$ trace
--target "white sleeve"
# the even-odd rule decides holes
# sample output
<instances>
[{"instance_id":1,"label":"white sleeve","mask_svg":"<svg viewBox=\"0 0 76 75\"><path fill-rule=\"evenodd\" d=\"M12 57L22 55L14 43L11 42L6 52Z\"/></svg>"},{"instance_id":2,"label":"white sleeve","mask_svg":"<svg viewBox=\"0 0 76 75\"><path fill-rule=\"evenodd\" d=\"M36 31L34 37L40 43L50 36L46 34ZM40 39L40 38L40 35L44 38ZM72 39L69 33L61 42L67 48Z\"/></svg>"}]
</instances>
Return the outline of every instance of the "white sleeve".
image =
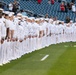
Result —
<instances>
[{"instance_id":1,"label":"white sleeve","mask_svg":"<svg viewBox=\"0 0 76 75\"><path fill-rule=\"evenodd\" d=\"M11 27L10 26L10 24L8 20L5 20L6 29L7 28Z\"/></svg>"},{"instance_id":2,"label":"white sleeve","mask_svg":"<svg viewBox=\"0 0 76 75\"><path fill-rule=\"evenodd\" d=\"M0 41L1 39L1 22L0 24Z\"/></svg>"}]
</instances>

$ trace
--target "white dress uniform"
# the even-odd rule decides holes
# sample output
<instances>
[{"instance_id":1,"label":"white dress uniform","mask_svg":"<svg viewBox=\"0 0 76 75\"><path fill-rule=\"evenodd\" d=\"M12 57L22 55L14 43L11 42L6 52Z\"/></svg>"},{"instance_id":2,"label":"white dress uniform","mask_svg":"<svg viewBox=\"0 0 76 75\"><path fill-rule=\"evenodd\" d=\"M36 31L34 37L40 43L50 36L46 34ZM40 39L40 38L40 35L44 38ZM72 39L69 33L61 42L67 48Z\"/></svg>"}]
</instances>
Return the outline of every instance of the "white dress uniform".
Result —
<instances>
[{"instance_id":1,"label":"white dress uniform","mask_svg":"<svg viewBox=\"0 0 76 75\"><path fill-rule=\"evenodd\" d=\"M47 37L47 36L49 33L48 34L49 30L48 27L49 27L49 24L46 22L43 23L44 36L43 36L43 48L47 46L49 41L51 41L49 40L49 37ZM49 41L48 41L49 40Z\"/></svg>"},{"instance_id":2,"label":"white dress uniform","mask_svg":"<svg viewBox=\"0 0 76 75\"><path fill-rule=\"evenodd\" d=\"M19 22L18 18L14 18L14 22L13 20L14 24L13 22L15 29L15 31L13 36L14 38L18 38L18 30L17 32L18 28L18 22Z\"/></svg>"},{"instance_id":3,"label":"white dress uniform","mask_svg":"<svg viewBox=\"0 0 76 75\"><path fill-rule=\"evenodd\" d=\"M28 51L29 53L32 52L32 34L33 28L32 30L32 25L29 21L27 24L28 24L28 29L29 33L28 31L28 36L30 36L29 41L28 39L29 42L28 47L29 47Z\"/></svg>"},{"instance_id":4,"label":"white dress uniform","mask_svg":"<svg viewBox=\"0 0 76 75\"><path fill-rule=\"evenodd\" d=\"M36 50L38 50L38 45L39 33L39 27L40 29L39 24L36 23L34 24L35 28L35 34L37 35L36 40L35 44L36 42L35 48L36 46Z\"/></svg>"},{"instance_id":5,"label":"white dress uniform","mask_svg":"<svg viewBox=\"0 0 76 75\"><path fill-rule=\"evenodd\" d=\"M8 53L6 49L7 43L5 40L4 43L1 45L1 51L0 49L1 53L1 60L2 64L4 64L8 62L9 62L7 58L7 54L8 56L7 52ZM1 17L0 22L0 35L1 33L0 39L0 41L2 37L3 38L5 39L6 35L6 27L3 19Z\"/></svg>"},{"instance_id":6,"label":"white dress uniform","mask_svg":"<svg viewBox=\"0 0 76 75\"><path fill-rule=\"evenodd\" d=\"M25 20L24 22L24 38L25 38L27 39L23 41L24 43L24 51L25 55L27 53L29 53L29 40L28 36L29 32L28 28L28 24Z\"/></svg>"},{"instance_id":7,"label":"white dress uniform","mask_svg":"<svg viewBox=\"0 0 76 75\"><path fill-rule=\"evenodd\" d=\"M15 30L16 27L15 26L13 21L9 20L10 26L10 30Z\"/></svg>"},{"instance_id":8,"label":"white dress uniform","mask_svg":"<svg viewBox=\"0 0 76 75\"><path fill-rule=\"evenodd\" d=\"M72 39L73 35L72 37L73 33L73 27L71 23L70 35L70 37L69 41L72 42Z\"/></svg>"},{"instance_id":9,"label":"white dress uniform","mask_svg":"<svg viewBox=\"0 0 76 75\"><path fill-rule=\"evenodd\" d=\"M46 27L45 25L46 32L45 30L46 36L46 46L48 47L50 45L51 39L49 35L50 33L50 24L46 22L45 21Z\"/></svg>"},{"instance_id":10,"label":"white dress uniform","mask_svg":"<svg viewBox=\"0 0 76 75\"><path fill-rule=\"evenodd\" d=\"M0 19L0 21L2 25L1 30L1 34L2 38L5 38L6 36L6 27L4 21L3 23L3 19Z\"/></svg>"},{"instance_id":11,"label":"white dress uniform","mask_svg":"<svg viewBox=\"0 0 76 75\"><path fill-rule=\"evenodd\" d=\"M63 29L62 40L62 42L66 42L66 32L65 34L66 27L66 23L64 23L62 27Z\"/></svg>"},{"instance_id":12,"label":"white dress uniform","mask_svg":"<svg viewBox=\"0 0 76 75\"><path fill-rule=\"evenodd\" d=\"M36 25L36 23L34 21L32 24L33 31L32 36L33 34L33 39L32 43L33 41L32 47L33 45L33 51L37 50L36 49L36 44L37 46L36 41L37 36L36 38L37 35L36 28L37 30Z\"/></svg>"},{"instance_id":13,"label":"white dress uniform","mask_svg":"<svg viewBox=\"0 0 76 75\"><path fill-rule=\"evenodd\" d=\"M22 34L23 38L22 47L22 54L23 56L26 52L27 54L26 49L26 40L23 39L27 36L28 33L26 29L27 29L26 23L22 20L21 23L22 28L23 26L23 33L22 31L23 36Z\"/></svg>"},{"instance_id":14,"label":"white dress uniform","mask_svg":"<svg viewBox=\"0 0 76 75\"><path fill-rule=\"evenodd\" d=\"M43 33L39 34L40 35L42 36L38 39L38 45L39 47L37 48L41 49L42 47L42 39L43 35L42 37ZM39 25L39 32L42 32L43 30L43 26L41 22Z\"/></svg>"},{"instance_id":15,"label":"white dress uniform","mask_svg":"<svg viewBox=\"0 0 76 75\"><path fill-rule=\"evenodd\" d=\"M56 25L55 24L51 24L51 44L56 44L56 38L55 33Z\"/></svg>"},{"instance_id":16,"label":"white dress uniform","mask_svg":"<svg viewBox=\"0 0 76 75\"><path fill-rule=\"evenodd\" d=\"M19 40L23 40L24 38L23 30L23 26L19 25L18 28L18 38ZM20 50L19 54L20 52L20 58L23 54L23 49L22 42L19 42L19 52Z\"/></svg>"},{"instance_id":17,"label":"white dress uniform","mask_svg":"<svg viewBox=\"0 0 76 75\"><path fill-rule=\"evenodd\" d=\"M66 25L65 31L66 35L66 42L70 42L70 38L71 32L71 26L70 25Z\"/></svg>"},{"instance_id":18,"label":"white dress uniform","mask_svg":"<svg viewBox=\"0 0 76 75\"><path fill-rule=\"evenodd\" d=\"M35 31L34 28L35 30L34 23L31 23L31 25L32 25L30 30L32 38L31 36L31 52L34 51L34 41L35 43L34 38L35 33L34 35Z\"/></svg>"},{"instance_id":19,"label":"white dress uniform","mask_svg":"<svg viewBox=\"0 0 76 75\"><path fill-rule=\"evenodd\" d=\"M45 27L45 25L43 21L41 24L42 29L40 30L44 32L43 33L42 35L44 35ZM42 38L41 41L42 39L41 44L41 48L45 47L44 46L44 36L40 37Z\"/></svg>"},{"instance_id":20,"label":"white dress uniform","mask_svg":"<svg viewBox=\"0 0 76 75\"><path fill-rule=\"evenodd\" d=\"M75 42L76 38L76 23L73 23L72 26L72 30L71 41Z\"/></svg>"},{"instance_id":21,"label":"white dress uniform","mask_svg":"<svg viewBox=\"0 0 76 75\"><path fill-rule=\"evenodd\" d=\"M5 19L5 22L6 28L10 28L10 25L9 20Z\"/></svg>"},{"instance_id":22,"label":"white dress uniform","mask_svg":"<svg viewBox=\"0 0 76 75\"><path fill-rule=\"evenodd\" d=\"M12 60L16 59L20 57L20 52L19 52L19 43L20 43L19 41L14 41L15 42L11 41L11 49L14 51L12 52ZM14 38L18 39L19 33L18 32L19 25L18 25L18 18L16 18L16 17L14 18L14 26L15 26L14 35L13 36ZM14 50L13 49L14 49Z\"/></svg>"},{"instance_id":23,"label":"white dress uniform","mask_svg":"<svg viewBox=\"0 0 76 75\"><path fill-rule=\"evenodd\" d=\"M10 41L5 40L4 43L4 47L5 47L4 51L4 55L3 64L5 64L9 62L10 62L11 58L11 54L12 54L11 50L11 48L10 44L11 46ZM10 30L10 21L7 19L5 19L5 24L6 28L9 28ZM5 29L5 31L6 31L6 30ZM11 53L10 53L10 52L11 52Z\"/></svg>"},{"instance_id":24,"label":"white dress uniform","mask_svg":"<svg viewBox=\"0 0 76 75\"><path fill-rule=\"evenodd\" d=\"M60 24L59 26L61 27L59 27L60 33L60 43L62 43L64 39L63 37L64 33L64 25Z\"/></svg>"},{"instance_id":25,"label":"white dress uniform","mask_svg":"<svg viewBox=\"0 0 76 75\"><path fill-rule=\"evenodd\" d=\"M2 65L1 27L2 28L2 23L0 22L0 66ZM1 20L0 20L1 21Z\"/></svg>"},{"instance_id":26,"label":"white dress uniform","mask_svg":"<svg viewBox=\"0 0 76 75\"><path fill-rule=\"evenodd\" d=\"M11 50L10 49L11 59L14 60L18 58L19 56L18 57L19 51L18 41L12 41L10 42L11 46L10 44ZM18 38L18 33L17 35L18 28L17 30L18 26L17 23L16 23L12 21L10 21L11 25L10 26L10 30L14 30L14 33L13 38Z\"/></svg>"},{"instance_id":27,"label":"white dress uniform","mask_svg":"<svg viewBox=\"0 0 76 75\"><path fill-rule=\"evenodd\" d=\"M50 37L49 42L50 46L52 43L51 38L52 40L51 35L51 23L49 23L49 31Z\"/></svg>"},{"instance_id":28,"label":"white dress uniform","mask_svg":"<svg viewBox=\"0 0 76 75\"><path fill-rule=\"evenodd\" d=\"M57 25L55 25L55 29L56 27L55 32L55 38L56 36L55 40L56 38L56 44L59 43L59 26Z\"/></svg>"}]
</instances>

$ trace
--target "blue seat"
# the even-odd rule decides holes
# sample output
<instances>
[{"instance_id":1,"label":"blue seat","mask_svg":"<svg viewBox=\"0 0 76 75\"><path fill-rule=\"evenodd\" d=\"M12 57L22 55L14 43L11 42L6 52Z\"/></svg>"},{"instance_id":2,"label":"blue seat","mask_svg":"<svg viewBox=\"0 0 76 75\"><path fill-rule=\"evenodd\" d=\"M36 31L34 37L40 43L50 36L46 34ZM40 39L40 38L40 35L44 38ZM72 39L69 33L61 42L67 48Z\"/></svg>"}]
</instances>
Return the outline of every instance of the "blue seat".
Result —
<instances>
[{"instance_id":1,"label":"blue seat","mask_svg":"<svg viewBox=\"0 0 76 75\"><path fill-rule=\"evenodd\" d=\"M55 3L54 5L48 4L48 0L42 0L42 3L40 4L36 3L38 2L33 0L28 1L24 0L23 2L23 0L19 0L21 9L25 9L28 10L33 11L34 14L41 14L46 15L47 13L50 17L50 15L53 16L57 16L59 18L57 19L64 20L65 20L66 16L70 16L72 20L73 19L74 20L75 16L74 18L75 14L69 11L68 13L57 12L60 10L60 3L56 2ZM8 3L8 4L14 0L4 0L4 2ZM67 0L69 2L72 0Z\"/></svg>"}]
</instances>

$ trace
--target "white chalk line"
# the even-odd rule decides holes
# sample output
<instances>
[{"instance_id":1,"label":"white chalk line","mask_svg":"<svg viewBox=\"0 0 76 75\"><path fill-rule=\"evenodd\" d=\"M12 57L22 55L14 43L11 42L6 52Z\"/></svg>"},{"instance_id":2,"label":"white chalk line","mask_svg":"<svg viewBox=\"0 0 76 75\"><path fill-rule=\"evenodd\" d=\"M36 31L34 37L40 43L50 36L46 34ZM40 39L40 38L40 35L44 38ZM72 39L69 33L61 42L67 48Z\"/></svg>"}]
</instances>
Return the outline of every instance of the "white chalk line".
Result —
<instances>
[{"instance_id":1,"label":"white chalk line","mask_svg":"<svg viewBox=\"0 0 76 75\"><path fill-rule=\"evenodd\" d=\"M48 58L49 55L46 55L40 60L43 61Z\"/></svg>"}]
</instances>

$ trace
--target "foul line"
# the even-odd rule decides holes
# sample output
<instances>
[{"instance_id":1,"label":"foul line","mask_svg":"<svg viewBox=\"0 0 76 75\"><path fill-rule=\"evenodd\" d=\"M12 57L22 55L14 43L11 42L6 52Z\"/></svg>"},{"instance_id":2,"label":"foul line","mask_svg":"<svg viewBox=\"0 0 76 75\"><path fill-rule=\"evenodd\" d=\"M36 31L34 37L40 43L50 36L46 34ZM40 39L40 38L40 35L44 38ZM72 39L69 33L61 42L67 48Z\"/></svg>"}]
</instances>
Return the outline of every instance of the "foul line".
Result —
<instances>
[{"instance_id":1,"label":"foul line","mask_svg":"<svg viewBox=\"0 0 76 75\"><path fill-rule=\"evenodd\" d=\"M40 60L43 61L50 55L46 55Z\"/></svg>"}]
</instances>

